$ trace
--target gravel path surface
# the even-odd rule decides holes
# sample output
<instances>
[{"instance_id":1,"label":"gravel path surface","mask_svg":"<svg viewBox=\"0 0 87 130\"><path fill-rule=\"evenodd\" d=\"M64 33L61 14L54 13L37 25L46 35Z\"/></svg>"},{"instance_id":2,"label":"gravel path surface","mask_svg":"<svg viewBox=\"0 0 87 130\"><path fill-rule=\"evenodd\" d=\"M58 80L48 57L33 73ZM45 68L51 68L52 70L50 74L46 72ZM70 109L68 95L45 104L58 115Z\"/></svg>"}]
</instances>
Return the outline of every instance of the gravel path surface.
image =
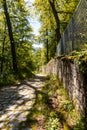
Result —
<instances>
[{"instance_id":1,"label":"gravel path surface","mask_svg":"<svg viewBox=\"0 0 87 130\"><path fill-rule=\"evenodd\" d=\"M0 130L31 130L28 125L27 127L26 124L22 123L23 122L27 120L27 116L29 115L30 111L32 108L35 102L36 94L39 90L43 87L45 80L46 77L41 75L36 75L36 77L34 79L26 80L23 81L17 84L18 85L4 87L0 89ZM19 127L21 123L21 126L22 124L21 128Z\"/></svg>"}]
</instances>

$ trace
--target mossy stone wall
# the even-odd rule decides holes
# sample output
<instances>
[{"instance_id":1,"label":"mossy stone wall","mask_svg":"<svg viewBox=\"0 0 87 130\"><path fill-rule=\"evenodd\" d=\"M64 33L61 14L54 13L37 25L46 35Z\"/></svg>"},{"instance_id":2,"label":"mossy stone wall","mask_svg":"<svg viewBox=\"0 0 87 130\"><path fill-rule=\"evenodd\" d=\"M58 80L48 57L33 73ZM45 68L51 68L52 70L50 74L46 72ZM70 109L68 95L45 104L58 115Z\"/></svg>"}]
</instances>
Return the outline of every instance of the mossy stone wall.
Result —
<instances>
[{"instance_id":1,"label":"mossy stone wall","mask_svg":"<svg viewBox=\"0 0 87 130\"><path fill-rule=\"evenodd\" d=\"M86 99L87 101L87 81L84 75L83 74L80 70L80 66L73 60L73 61L60 58L60 59L58 58L56 58L54 59L47 64L43 69L42 71L47 74L52 74L57 75L60 80L62 81L63 85L67 90L70 98L72 99L75 105L76 109L80 114L84 112L86 112L87 103Z\"/></svg>"}]
</instances>

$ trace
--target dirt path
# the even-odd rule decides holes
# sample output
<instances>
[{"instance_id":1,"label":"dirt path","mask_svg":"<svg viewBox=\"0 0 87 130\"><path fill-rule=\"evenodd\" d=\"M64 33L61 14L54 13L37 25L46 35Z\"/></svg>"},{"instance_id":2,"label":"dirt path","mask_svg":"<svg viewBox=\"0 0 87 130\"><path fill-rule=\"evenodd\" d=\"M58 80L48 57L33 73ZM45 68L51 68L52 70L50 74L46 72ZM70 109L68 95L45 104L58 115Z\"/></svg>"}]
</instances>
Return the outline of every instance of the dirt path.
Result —
<instances>
[{"instance_id":1,"label":"dirt path","mask_svg":"<svg viewBox=\"0 0 87 130\"><path fill-rule=\"evenodd\" d=\"M27 127L26 124L22 123L23 122L27 120L27 116L28 116L35 102L36 97L37 93L43 86L46 79L46 77L38 74L34 79L26 80L17 84L17 85L12 86L4 87L0 89L0 130L31 130L28 125ZM20 129L20 125L22 125L21 127Z\"/></svg>"}]
</instances>

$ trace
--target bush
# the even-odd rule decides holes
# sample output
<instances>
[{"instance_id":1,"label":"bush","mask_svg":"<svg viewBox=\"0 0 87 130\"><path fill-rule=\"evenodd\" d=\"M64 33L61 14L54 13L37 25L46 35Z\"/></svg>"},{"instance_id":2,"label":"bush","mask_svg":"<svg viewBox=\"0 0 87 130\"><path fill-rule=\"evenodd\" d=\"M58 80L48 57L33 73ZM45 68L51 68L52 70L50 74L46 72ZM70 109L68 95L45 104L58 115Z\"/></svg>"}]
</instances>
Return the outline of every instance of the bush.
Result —
<instances>
[{"instance_id":1,"label":"bush","mask_svg":"<svg viewBox=\"0 0 87 130\"><path fill-rule=\"evenodd\" d=\"M15 75L9 72L4 72L6 73L2 73L0 76L0 86L3 86L15 83L16 81Z\"/></svg>"}]
</instances>

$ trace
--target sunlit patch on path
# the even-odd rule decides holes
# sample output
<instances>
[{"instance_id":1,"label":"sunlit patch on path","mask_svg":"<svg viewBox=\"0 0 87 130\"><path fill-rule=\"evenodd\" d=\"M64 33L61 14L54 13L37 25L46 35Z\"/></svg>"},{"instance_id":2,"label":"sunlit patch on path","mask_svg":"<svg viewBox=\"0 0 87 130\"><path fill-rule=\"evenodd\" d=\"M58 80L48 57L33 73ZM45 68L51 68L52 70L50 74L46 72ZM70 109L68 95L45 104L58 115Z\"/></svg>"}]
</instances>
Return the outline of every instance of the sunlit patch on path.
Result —
<instances>
[{"instance_id":1,"label":"sunlit patch on path","mask_svg":"<svg viewBox=\"0 0 87 130\"><path fill-rule=\"evenodd\" d=\"M37 91L39 91L43 86L45 79L45 77L40 75L36 75L36 77L34 79L26 80L22 82L21 82L18 84L17 85L4 87L0 89L0 130L20 130L19 126L21 123L22 122L27 120L27 115L29 115L30 111L32 108L35 102L36 95ZM21 130L32 130L29 128L24 124L23 125L22 123L23 127L21 125Z\"/></svg>"}]
</instances>

